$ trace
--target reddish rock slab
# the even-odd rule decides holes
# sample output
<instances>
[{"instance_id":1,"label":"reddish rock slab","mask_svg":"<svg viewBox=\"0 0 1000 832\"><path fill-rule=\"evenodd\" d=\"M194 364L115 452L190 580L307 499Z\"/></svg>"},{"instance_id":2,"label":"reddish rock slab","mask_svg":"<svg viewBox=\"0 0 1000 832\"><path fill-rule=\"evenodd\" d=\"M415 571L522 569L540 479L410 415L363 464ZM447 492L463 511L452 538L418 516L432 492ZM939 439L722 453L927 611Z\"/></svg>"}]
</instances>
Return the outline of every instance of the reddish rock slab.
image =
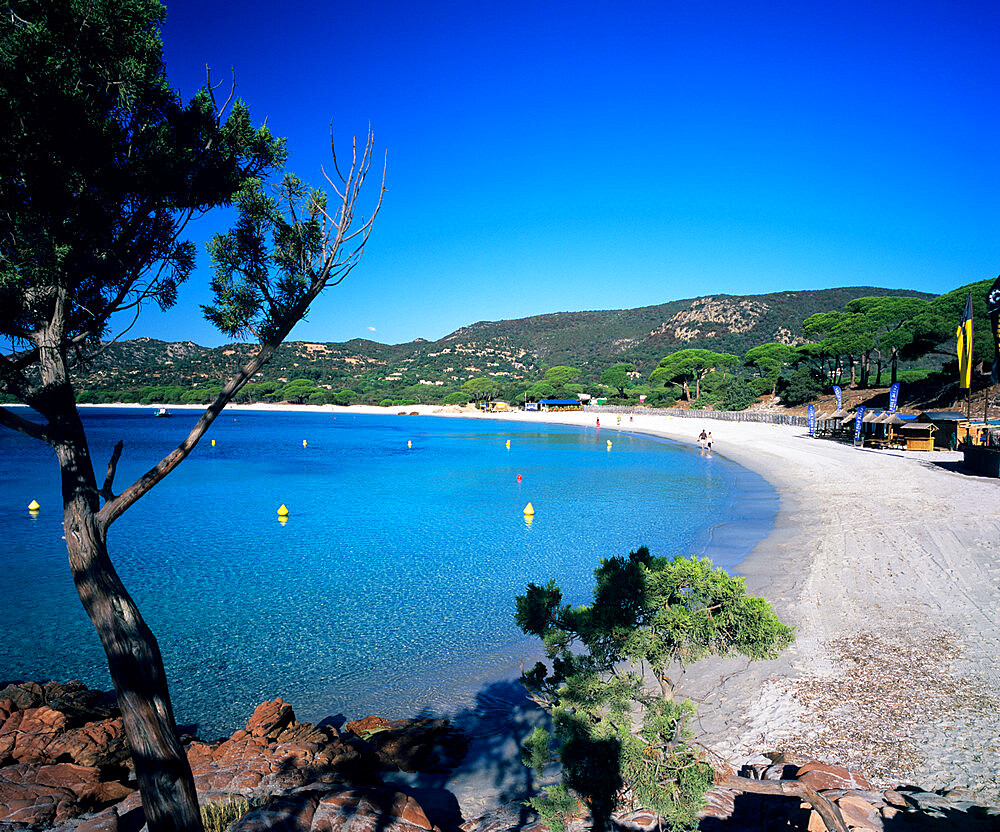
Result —
<instances>
[{"instance_id":1,"label":"reddish rock slab","mask_svg":"<svg viewBox=\"0 0 1000 832\"><path fill-rule=\"evenodd\" d=\"M116 717L88 723L78 728L67 731L56 737L46 750L53 761L67 756L76 764L86 766L107 767L124 765L130 758L130 754L121 717Z\"/></svg>"},{"instance_id":2,"label":"reddish rock slab","mask_svg":"<svg viewBox=\"0 0 1000 832\"><path fill-rule=\"evenodd\" d=\"M736 792L729 789L715 787L709 790L705 795L706 805L698 814L698 818L712 818L720 820L727 820L735 813L735 806Z\"/></svg>"},{"instance_id":3,"label":"reddish rock slab","mask_svg":"<svg viewBox=\"0 0 1000 832\"><path fill-rule=\"evenodd\" d=\"M343 731L351 733L360 738L366 738L366 735L379 731L386 730L392 727L392 723L388 720L378 716L369 716L362 719L350 721L344 724Z\"/></svg>"},{"instance_id":4,"label":"reddish rock slab","mask_svg":"<svg viewBox=\"0 0 1000 832\"><path fill-rule=\"evenodd\" d=\"M275 739L287 726L296 721L292 707L280 698L270 701L266 701L258 705L248 722L245 730L253 737Z\"/></svg>"},{"instance_id":5,"label":"reddish rock slab","mask_svg":"<svg viewBox=\"0 0 1000 832\"><path fill-rule=\"evenodd\" d=\"M31 764L52 764L68 760L78 765L105 767L122 765L129 756L121 718L111 718L88 723L74 728L66 714L47 705L21 710L7 711L0 702L0 764L16 762Z\"/></svg>"},{"instance_id":6,"label":"reddish rock slab","mask_svg":"<svg viewBox=\"0 0 1000 832\"><path fill-rule=\"evenodd\" d=\"M851 795L846 795L837 800L837 804L845 821L849 827L879 830L883 829L882 818L876 807L863 798Z\"/></svg>"},{"instance_id":7,"label":"reddish rock slab","mask_svg":"<svg viewBox=\"0 0 1000 832\"><path fill-rule=\"evenodd\" d=\"M429 820L419 803L409 796L389 788L373 788L362 790L353 790L322 796L315 811L310 832L395 832L440 832Z\"/></svg>"},{"instance_id":8,"label":"reddish rock slab","mask_svg":"<svg viewBox=\"0 0 1000 832\"><path fill-rule=\"evenodd\" d=\"M811 762L800 767L796 774L796 779L818 791L830 789L853 789L865 791L871 791L873 786L860 774L849 770L843 767L816 762Z\"/></svg>"},{"instance_id":9,"label":"reddish rock slab","mask_svg":"<svg viewBox=\"0 0 1000 832\"><path fill-rule=\"evenodd\" d=\"M38 765L20 764L0 768L0 821L26 823L41 825L62 821L89 811L103 808L128 796L133 791L119 782L102 782L100 770L61 762L54 765Z\"/></svg>"},{"instance_id":10,"label":"reddish rock slab","mask_svg":"<svg viewBox=\"0 0 1000 832\"><path fill-rule=\"evenodd\" d=\"M236 731L229 739L217 745L194 742L189 745L187 752L199 796L210 799L222 796L266 797L277 792L290 790L338 772L359 778L372 767L352 745L340 738L333 728L296 722L292 708L279 699L259 705L244 730Z\"/></svg>"},{"instance_id":11,"label":"reddish rock slab","mask_svg":"<svg viewBox=\"0 0 1000 832\"><path fill-rule=\"evenodd\" d=\"M23 763L49 763L55 761L46 749L60 733L66 730L69 721L64 715L43 705L38 707L13 711L0 726L0 751L4 760L10 759Z\"/></svg>"},{"instance_id":12,"label":"reddish rock slab","mask_svg":"<svg viewBox=\"0 0 1000 832\"><path fill-rule=\"evenodd\" d=\"M53 772L42 772L43 767L19 764L0 768L0 822L28 824L34 826L48 826L75 816L83 811L77 794Z\"/></svg>"}]
</instances>

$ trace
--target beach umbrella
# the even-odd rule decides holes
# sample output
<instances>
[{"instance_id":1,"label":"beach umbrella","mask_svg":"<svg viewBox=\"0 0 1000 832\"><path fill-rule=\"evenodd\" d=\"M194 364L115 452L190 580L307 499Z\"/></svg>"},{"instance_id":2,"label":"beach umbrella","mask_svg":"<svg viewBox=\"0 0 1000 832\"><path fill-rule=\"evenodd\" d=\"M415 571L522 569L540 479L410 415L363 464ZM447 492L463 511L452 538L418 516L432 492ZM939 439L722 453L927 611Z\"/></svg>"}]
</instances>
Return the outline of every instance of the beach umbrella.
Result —
<instances>
[{"instance_id":1,"label":"beach umbrella","mask_svg":"<svg viewBox=\"0 0 1000 832\"><path fill-rule=\"evenodd\" d=\"M898 426L906 423L907 420L901 418L898 413L889 414L885 421L885 423L892 426Z\"/></svg>"},{"instance_id":2,"label":"beach umbrella","mask_svg":"<svg viewBox=\"0 0 1000 832\"><path fill-rule=\"evenodd\" d=\"M878 415L871 411L866 411L865 415L861 418L863 423L870 423L875 421Z\"/></svg>"}]
</instances>

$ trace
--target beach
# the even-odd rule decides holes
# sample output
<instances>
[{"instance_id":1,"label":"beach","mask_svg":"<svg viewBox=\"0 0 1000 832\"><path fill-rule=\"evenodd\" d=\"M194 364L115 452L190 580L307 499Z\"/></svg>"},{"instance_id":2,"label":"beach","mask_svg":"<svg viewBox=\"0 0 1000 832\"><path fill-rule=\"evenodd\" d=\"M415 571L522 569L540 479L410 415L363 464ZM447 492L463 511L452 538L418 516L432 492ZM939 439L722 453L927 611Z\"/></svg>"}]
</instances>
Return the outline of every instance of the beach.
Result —
<instances>
[{"instance_id":1,"label":"beach","mask_svg":"<svg viewBox=\"0 0 1000 832\"><path fill-rule=\"evenodd\" d=\"M700 664L685 677L680 692L699 704L698 736L719 757L736 764L763 751L779 751L857 768L881 786L911 782L928 788L963 787L995 800L1000 793L996 765L1000 744L1000 518L997 513L1000 481L964 474L958 452L873 451L809 437L805 428L648 415L621 418L601 413L601 431L630 430L695 443L702 428L713 433L715 451L762 475L778 492L782 502L773 531L739 567L750 592L769 598L782 620L797 627L796 642L779 660L753 663L714 660ZM517 414L515 417L595 426L595 413Z\"/></svg>"},{"instance_id":2,"label":"beach","mask_svg":"<svg viewBox=\"0 0 1000 832\"><path fill-rule=\"evenodd\" d=\"M781 750L796 757L817 759L858 769L879 786L912 783L931 790L945 786L969 789L992 801L1000 797L996 763L1000 744L1000 556L999 481L963 473L960 452L875 451L809 437L804 428L649 414L630 416L590 412L481 414L421 405L395 408L309 408L317 411L399 413L568 424L594 429L599 414L602 434L612 438L617 430L661 436L693 444L703 428L714 434L714 451L760 474L776 489L782 502L773 530L738 567L751 593L767 597L783 621L796 626L797 640L778 660L753 663L723 660L701 662L684 677L679 694L698 703L697 736L714 755L736 765L761 752ZM462 805L489 804L488 785L470 802L477 778L472 777L462 790ZM254 410L301 409L275 405L255 405Z\"/></svg>"}]
</instances>

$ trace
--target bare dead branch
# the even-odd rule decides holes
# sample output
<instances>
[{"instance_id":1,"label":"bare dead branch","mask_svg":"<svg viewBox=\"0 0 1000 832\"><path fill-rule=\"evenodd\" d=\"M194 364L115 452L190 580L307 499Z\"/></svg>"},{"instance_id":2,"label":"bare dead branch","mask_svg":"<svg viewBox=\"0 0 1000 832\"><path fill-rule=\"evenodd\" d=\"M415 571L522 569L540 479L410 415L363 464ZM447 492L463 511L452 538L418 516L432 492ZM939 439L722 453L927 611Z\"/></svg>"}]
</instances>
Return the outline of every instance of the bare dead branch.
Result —
<instances>
[{"instance_id":1,"label":"bare dead branch","mask_svg":"<svg viewBox=\"0 0 1000 832\"><path fill-rule=\"evenodd\" d=\"M336 149L334 138L333 122L331 119L330 128L330 135L331 153L333 160L335 169L342 182L346 182L340 170L337 162Z\"/></svg>"}]
</instances>

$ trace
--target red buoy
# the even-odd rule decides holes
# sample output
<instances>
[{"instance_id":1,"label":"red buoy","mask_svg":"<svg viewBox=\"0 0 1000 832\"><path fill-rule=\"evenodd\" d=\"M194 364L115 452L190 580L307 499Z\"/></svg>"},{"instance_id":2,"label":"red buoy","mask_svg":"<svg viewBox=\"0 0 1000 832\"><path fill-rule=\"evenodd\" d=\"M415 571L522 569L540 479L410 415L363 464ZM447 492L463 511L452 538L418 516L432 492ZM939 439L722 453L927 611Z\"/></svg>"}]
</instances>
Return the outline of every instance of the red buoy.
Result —
<instances>
[{"instance_id":1,"label":"red buoy","mask_svg":"<svg viewBox=\"0 0 1000 832\"><path fill-rule=\"evenodd\" d=\"M522 478L522 477L519 473L516 478L518 482L521 482Z\"/></svg>"}]
</instances>

